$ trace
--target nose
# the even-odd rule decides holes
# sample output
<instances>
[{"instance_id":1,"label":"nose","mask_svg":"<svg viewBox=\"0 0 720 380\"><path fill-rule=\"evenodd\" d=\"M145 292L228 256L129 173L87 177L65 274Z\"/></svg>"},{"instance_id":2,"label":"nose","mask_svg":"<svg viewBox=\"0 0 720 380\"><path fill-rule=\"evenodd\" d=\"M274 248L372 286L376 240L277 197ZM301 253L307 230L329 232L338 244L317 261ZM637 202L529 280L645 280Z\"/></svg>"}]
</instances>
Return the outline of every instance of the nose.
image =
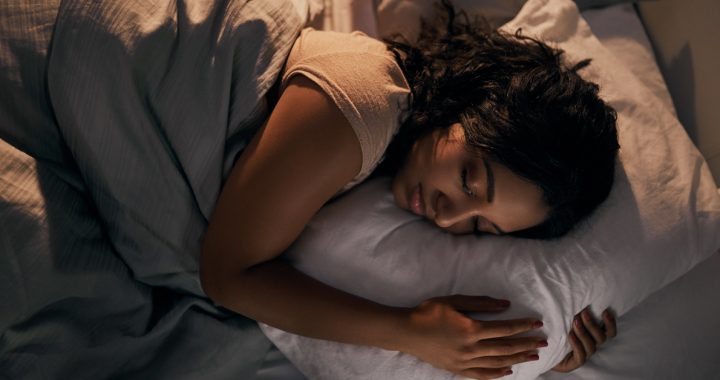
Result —
<instances>
[{"instance_id":1,"label":"nose","mask_svg":"<svg viewBox=\"0 0 720 380\"><path fill-rule=\"evenodd\" d=\"M435 222L440 228L447 228L467 219L474 217L478 212L468 199L463 199L464 195L456 197L452 197L442 193L438 195L436 207Z\"/></svg>"}]
</instances>

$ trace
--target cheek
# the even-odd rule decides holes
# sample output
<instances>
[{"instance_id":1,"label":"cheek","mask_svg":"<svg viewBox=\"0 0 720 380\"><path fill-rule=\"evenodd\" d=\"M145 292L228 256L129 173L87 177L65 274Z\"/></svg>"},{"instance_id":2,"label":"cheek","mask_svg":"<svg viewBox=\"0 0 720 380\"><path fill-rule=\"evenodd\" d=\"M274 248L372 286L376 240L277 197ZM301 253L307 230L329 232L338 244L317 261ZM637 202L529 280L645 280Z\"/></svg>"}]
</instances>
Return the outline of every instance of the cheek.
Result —
<instances>
[{"instance_id":1,"label":"cheek","mask_svg":"<svg viewBox=\"0 0 720 380\"><path fill-rule=\"evenodd\" d=\"M403 177L409 180L416 181L419 176L425 171L426 164L426 160L428 153L426 148L422 141L416 141L408 154L402 167L401 168L400 172Z\"/></svg>"},{"instance_id":2,"label":"cheek","mask_svg":"<svg viewBox=\"0 0 720 380\"><path fill-rule=\"evenodd\" d=\"M519 224L522 224L525 228L537 225L544 221L549 213L549 208L545 205L540 189L532 188L527 190L518 196L518 201L513 204L517 207L513 211Z\"/></svg>"},{"instance_id":3,"label":"cheek","mask_svg":"<svg viewBox=\"0 0 720 380\"><path fill-rule=\"evenodd\" d=\"M418 174L418 156L417 146L413 146L396 173L395 174L392 181L391 188L396 204L402 208L407 208L406 192L417 183L419 179Z\"/></svg>"},{"instance_id":4,"label":"cheek","mask_svg":"<svg viewBox=\"0 0 720 380\"><path fill-rule=\"evenodd\" d=\"M512 230L521 230L535 226L543 222L546 218L549 212L548 208L543 203L542 205L532 202L523 202L519 200L511 206L504 212L504 216L507 221L507 225L513 226Z\"/></svg>"},{"instance_id":5,"label":"cheek","mask_svg":"<svg viewBox=\"0 0 720 380\"><path fill-rule=\"evenodd\" d=\"M413 185L420 182L433 186L439 186L448 181L452 182L456 171L458 156L462 150L462 144L455 145L452 141L436 136L436 134L430 134L415 142L407 156L403 165L398 173L402 180L409 185Z\"/></svg>"}]
</instances>

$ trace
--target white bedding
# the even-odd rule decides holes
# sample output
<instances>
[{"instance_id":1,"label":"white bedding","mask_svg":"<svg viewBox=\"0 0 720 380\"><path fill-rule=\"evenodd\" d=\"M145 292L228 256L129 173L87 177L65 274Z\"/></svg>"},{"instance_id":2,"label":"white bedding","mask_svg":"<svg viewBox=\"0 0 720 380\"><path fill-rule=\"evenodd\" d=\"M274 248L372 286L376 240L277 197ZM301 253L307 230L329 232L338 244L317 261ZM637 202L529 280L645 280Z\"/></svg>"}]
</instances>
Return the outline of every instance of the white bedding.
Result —
<instances>
[{"instance_id":1,"label":"white bedding","mask_svg":"<svg viewBox=\"0 0 720 380\"><path fill-rule=\"evenodd\" d=\"M619 336L595 355L590 361L569 376L552 372L544 373L540 378L546 380L560 380L570 378L587 380L654 379L714 379L720 377L720 362L717 357L720 352L720 303L716 295L720 285L720 251L685 275L648 298L618 320ZM639 18L631 5L617 5L612 7L582 12L584 17L599 40L657 96L667 109L675 113L671 98L653 55L652 48Z\"/></svg>"},{"instance_id":2,"label":"white bedding","mask_svg":"<svg viewBox=\"0 0 720 380\"><path fill-rule=\"evenodd\" d=\"M23 135L7 141L20 145L39 162L0 141L0 275L3 290L0 318L0 378L106 378L110 377L145 378L249 378L256 367L251 351L263 350L265 342L261 334L250 334L243 319L212 307L206 300L148 286L137 281L138 276L151 283L182 287L186 282L172 273L147 272L148 265L130 265L122 259L128 250L119 253L108 237L108 226L98 222L98 210L87 201L91 192L77 176L77 168L59 169L59 156L65 154L52 131L57 129L49 107L30 108L31 101L46 98L43 66L32 66L38 61L44 62L45 32L52 30L53 9L41 7L54 1L32 3L33 17L17 17L12 24L0 24L0 59L16 56L6 54L9 25L36 34L39 51L27 44L16 52L19 58L17 83L29 84L38 77L36 90L10 102L16 112L9 115L0 109L3 121L0 129L3 139L8 129ZM720 349L719 305L713 292L720 287L720 255L715 255L687 275L651 297L620 319L621 337L572 376L596 379L618 378L639 379L671 378L710 379L720 372L714 356ZM266 366L258 372L258 379L290 380L304 377L275 350L266 357ZM2 1L0 16L7 16L16 3L25 8L27 1ZM13 81L0 95L3 100L16 95ZM154 261L155 267L173 270L173 266ZM82 2L64 2L69 6ZM107 66L113 71L115 61Z\"/></svg>"},{"instance_id":3,"label":"white bedding","mask_svg":"<svg viewBox=\"0 0 720 380\"><path fill-rule=\"evenodd\" d=\"M352 347L343 347L342 345L328 344L324 342L313 341L286 335L270 329L266 329L270 337L274 339L276 344L294 360L301 370L302 370L311 378L422 378L446 378L447 376L430 369L426 368L424 364L415 362L401 355L390 353L372 353L364 349L356 349ZM398 289L398 283L391 280L386 283L382 283L386 276L392 277L392 273L364 272L361 276L356 273L357 268L342 268L350 263L357 266L357 262L350 258L345 257L346 261L342 261L341 257L335 258L337 267L330 270L325 270L314 268L312 259L305 260L302 256L296 256L300 266L307 265L303 268L312 273L318 277L328 282L338 281L342 283L339 279L344 276L351 276L351 278L357 278L365 276L366 281L350 289L359 294L375 297L375 299L389 303L407 302L409 304L425 296L438 295L436 294L415 294L413 299L408 298L402 299L397 298L395 294L379 294L375 291L379 288L384 289L393 288ZM656 276L653 280L655 288L651 285L642 289L631 288L624 292L626 299L619 302L609 299L604 300L606 306L609 304L615 306L616 310L622 313L629 309L636 304L646 296L659 288L661 284L665 284L684 272L696 263L702 260L702 257L696 257L692 264L682 260L677 263L681 266L688 265L685 270L678 268L679 270L661 273L660 278ZM613 368L613 364L609 361L604 363L605 366L595 366L593 372L593 367L589 366L576 374L583 375L589 378L604 378L610 375L617 375L617 372L607 373L603 373L603 368ZM512 315L508 314L507 317L512 317L516 315L521 315L528 310L542 310L547 311L546 305L534 305L529 299L522 299L526 302L522 305L526 310L518 310ZM555 331L551 331L551 345L555 337L555 343L562 342L563 337L559 337L559 331L565 331L563 324L570 325L560 318L557 324L552 326ZM647 70L650 66L641 67L636 65L630 69L635 70L645 76L644 81L648 83L660 78L656 70L651 76ZM633 49L633 43L625 43L630 40L617 39L613 40L613 36L606 36L609 47L614 45L619 49L630 47L628 50ZM538 371L536 367L534 370L516 370L515 378L533 378L542 371ZM637 29L638 24L637 19L633 17L629 21L627 31L632 35L636 35L642 29ZM618 292L612 290L612 283L606 281L603 285L598 285L602 288L610 288L610 292L599 292L595 288L595 293L591 290L585 289L586 294L593 294L598 295L602 293L606 293L613 294ZM376 247L375 251L368 252L382 262L383 259L382 254L388 247ZM564 353L559 350L545 363L538 363L545 365L546 370L549 363L557 362ZM487 286L482 289L477 290L500 296L506 296L512 298L515 293L511 292L504 294L498 294ZM334 246L334 248L341 247L343 242L331 239L327 239L320 245L325 245ZM395 218L398 231L403 228L411 228L408 223L402 221L398 222L402 217L398 214ZM617 8L617 14L607 16L611 18L618 17L628 17L628 9ZM428 240L424 242L432 248L442 247L443 244ZM582 308L581 304L585 302L591 301L591 299L575 299L576 303L573 307ZM662 256L667 259L690 252L689 250L698 247L689 247L688 252L674 252L676 255ZM658 99L655 99L658 105L666 102L668 98L665 94ZM395 267L389 271L396 274L400 273L405 277L408 273L402 271ZM462 246L462 243L446 241L444 247L451 247L455 244ZM462 285L453 284L454 289L462 289L463 278L456 281ZM540 293L542 297L548 294L543 294L548 289L533 289L533 292ZM398 257L398 262L402 264L409 263L408 258L402 259ZM305 248L316 249L319 247L309 242ZM632 364L631 358L619 362L627 365ZM575 313L571 310L562 310L562 312L570 316ZM665 103L665 110L671 115L669 103ZM352 212L347 210L341 210L336 207L335 213ZM328 216L324 221L326 223L331 223L335 220ZM645 46L646 40L641 41L637 40L641 48ZM392 211L375 209L375 211L383 213L393 212ZM436 234L431 237L435 240L444 238ZM628 262L631 267L637 268L637 263ZM597 283L589 282L585 284L598 287ZM400 284L400 289L411 292L411 289L404 288ZM553 297L543 298L544 301L552 301ZM598 355L598 359L593 360L603 360L604 355ZM642 60L647 65L647 55ZM711 228L715 228L717 232L718 225L714 224ZM372 232L368 232L366 237L373 236ZM527 263L537 264L533 259ZM660 318L656 317L655 321L664 321ZM513 255L518 252L509 252L508 255ZM652 266L653 260L646 262ZM543 318L547 321L547 316L543 313ZM643 342L647 342L652 338L646 338ZM394 250L400 250L401 248L395 246ZM623 343L620 338L616 344ZM378 231L378 235L382 235L383 231ZM306 255L308 251L303 251L302 255ZM712 243L717 247L717 240ZM372 202L364 204L369 207ZM592 271L587 271L588 274L592 273L597 274ZM642 51L646 53L650 51L646 49ZM621 318L621 328L624 326ZM399 362L404 362L403 365L397 364ZM619 348L618 351L609 351L612 352L621 352ZM366 190L362 189L358 192L363 192ZM362 256L362 251L357 253ZM626 108L629 104L623 104ZM386 243L382 239L377 240ZM704 257L708 255L706 250ZM621 276L615 279L621 280ZM426 290L428 286L423 285ZM451 289L445 287L446 291ZM525 368L532 366L528 364ZM599 32L601 27L597 27ZM363 197L363 195L358 195L358 197ZM705 230L705 235L709 232ZM657 256L654 261L658 261ZM676 292L667 297L671 297ZM600 308L596 303L596 308ZM636 338L640 335L635 334ZM624 63L632 61L631 59ZM325 227L316 227L320 229ZM504 289L501 287L495 289ZM634 24L631 20L635 20ZM621 77L625 78L621 75L617 75ZM298 250L302 251L302 247ZM646 282L643 286L647 286ZM647 86L652 88L652 85Z\"/></svg>"}]
</instances>

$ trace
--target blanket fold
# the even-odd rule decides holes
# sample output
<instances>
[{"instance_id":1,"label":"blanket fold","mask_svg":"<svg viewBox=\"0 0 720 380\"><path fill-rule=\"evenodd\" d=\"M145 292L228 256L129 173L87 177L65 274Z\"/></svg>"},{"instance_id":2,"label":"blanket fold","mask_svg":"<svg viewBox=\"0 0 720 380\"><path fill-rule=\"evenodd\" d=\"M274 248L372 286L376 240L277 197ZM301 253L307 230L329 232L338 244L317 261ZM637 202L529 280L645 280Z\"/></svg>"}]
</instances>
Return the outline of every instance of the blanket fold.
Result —
<instances>
[{"instance_id":1,"label":"blanket fold","mask_svg":"<svg viewBox=\"0 0 720 380\"><path fill-rule=\"evenodd\" d=\"M271 344L253 321L213 305L203 294L196 271L201 239L223 181L238 153L265 119L272 106L266 98L303 23L289 0L258 1L242 0L209 1L41 0L10 0L0 2L0 152L0 286L3 290L0 312L0 378L46 379L53 378L252 379Z\"/></svg>"},{"instance_id":2,"label":"blanket fold","mask_svg":"<svg viewBox=\"0 0 720 380\"><path fill-rule=\"evenodd\" d=\"M48 63L48 84L50 97L61 133L74 157L115 247L139 280L149 284L166 286L202 296L196 273L201 239L226 174L238 153L270 111L265 95L273 84L302 24L292 5L284 1L261 2L247 1L112 1L66 1L61 4Z\"/></svg>"}]
</instances>

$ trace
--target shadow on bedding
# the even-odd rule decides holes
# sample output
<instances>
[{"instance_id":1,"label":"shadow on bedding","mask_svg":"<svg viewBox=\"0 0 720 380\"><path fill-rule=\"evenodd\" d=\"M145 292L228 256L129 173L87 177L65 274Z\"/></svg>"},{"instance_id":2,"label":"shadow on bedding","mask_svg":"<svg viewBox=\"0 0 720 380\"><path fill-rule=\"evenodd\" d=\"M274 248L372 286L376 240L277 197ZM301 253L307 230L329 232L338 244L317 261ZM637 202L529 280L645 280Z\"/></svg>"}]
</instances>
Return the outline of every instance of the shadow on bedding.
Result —
<instances>
[{"instance_id":1,"label":"shadow on bedding","mask_svg":"<svg viewBox=\"0 0 720 380\"><path fill-rule=\"evenodd\" d=\"M29 157L0 140L0 247L0 284L4 290L0 322L0 369L11 378L35 379L48 378L154 378L252 379L271 344L253 321L216 308L202 298L183 295L161 287L151 287L134 280L131 272L110 244L86 195L57 176L54 169Z\"/></svg>"}]
</instances>

